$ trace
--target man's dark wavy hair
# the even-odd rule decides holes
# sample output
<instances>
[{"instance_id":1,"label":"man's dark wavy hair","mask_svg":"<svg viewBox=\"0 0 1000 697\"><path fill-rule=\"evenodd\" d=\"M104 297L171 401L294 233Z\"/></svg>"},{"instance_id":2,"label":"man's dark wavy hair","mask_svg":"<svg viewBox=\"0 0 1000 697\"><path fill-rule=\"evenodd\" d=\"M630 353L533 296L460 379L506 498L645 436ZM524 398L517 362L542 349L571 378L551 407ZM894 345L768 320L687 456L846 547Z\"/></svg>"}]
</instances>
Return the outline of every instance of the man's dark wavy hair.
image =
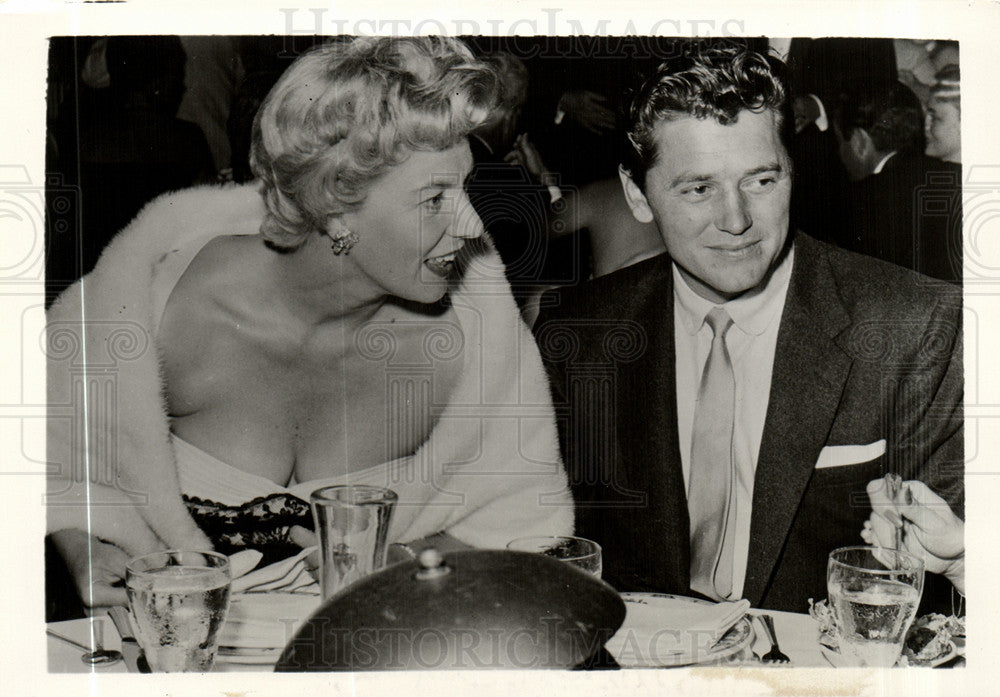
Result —
<instances>
[{"instance_id":1,"label":"man's dark wavy hair","mask_svg":"<svg viewBox=\"0 0 1000 697\"><path fill-rule=\"evenodd\" d=\"M776 57L755 52L742 43L732 41L708 43L701 41L690 41L681 46L677 55L662 63L657 70L634 94L629 111L629 124L623 165L635 183L644 191L646 174L655 164L658 156L654 134L657 123L687 116L703 119L712 118L724 126L735 122L742 111L762 112L768 109L775 114L782 143L788 151L794 125L788 95L785 64Z\"/></svg>"},{"instance_id":2,"label":"man's dark wavy hair","mask_svg":"<svg viewBox=\"0 0 1000 697\"><path fill-rule=\"evenodd\" d=\"M839 104L835 116L835 122L842 138L849 139L854 129L863 129L870 137L875 148L881 152L921 152L925 149L924 116L922 104L916 94L903 83L898 81L890 85L860 84L840 95Z\"/></svg>"}]
</instances>

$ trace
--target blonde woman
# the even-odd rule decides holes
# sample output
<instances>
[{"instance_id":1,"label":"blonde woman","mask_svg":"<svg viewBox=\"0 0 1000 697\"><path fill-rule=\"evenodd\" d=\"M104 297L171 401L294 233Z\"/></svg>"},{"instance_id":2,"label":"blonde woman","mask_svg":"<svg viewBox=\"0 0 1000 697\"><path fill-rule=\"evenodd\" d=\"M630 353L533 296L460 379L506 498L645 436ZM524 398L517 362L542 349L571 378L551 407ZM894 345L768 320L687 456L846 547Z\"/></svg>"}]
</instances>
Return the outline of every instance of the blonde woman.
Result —
<instances>
[{"instance_id":1,"label":"blonde woman","mask_svg":"<svg viewBox=\"0 0 1000 697\"><path fill-rule=\"evenodd\" d=\"M214 546L224 552L255 546L273 560L296 552L309 526L308 492L330 483L364 483L390 487L400 495L389 541L409 542L437 534L436 543L497 547L522 534L567 534L572 528L572 508L559 455L548 388L536 349L518 314L498 260L462 187L473 163L465 136L487 118L496 98L496 77L458 41L439 38L362 38L323 46L299 58L272 89L255 120L251 161L259 182L242 187L200 189L172 194L152 204L109 246L95 271L65 293L49 312L49 404L68 405L65 418L49 419L49 530L69 564L86 605L124 602L120 581L127 556L160 547ZM133 334L129 349L107 358L123 332ZM110 382L103 392L93 386L99 378Z\"/></svg>"}]
</instances>

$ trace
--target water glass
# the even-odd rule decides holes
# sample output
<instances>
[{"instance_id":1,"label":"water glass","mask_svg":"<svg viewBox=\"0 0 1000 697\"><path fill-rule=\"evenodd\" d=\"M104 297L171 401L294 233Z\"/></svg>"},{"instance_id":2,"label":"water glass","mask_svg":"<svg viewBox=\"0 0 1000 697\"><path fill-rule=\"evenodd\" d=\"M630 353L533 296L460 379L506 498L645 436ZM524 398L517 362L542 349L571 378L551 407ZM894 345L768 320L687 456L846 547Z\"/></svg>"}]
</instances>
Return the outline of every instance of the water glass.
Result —
<instances>
[{"instance_id":1,"label":"water glass","mask_svg":"<svg viewBox=\"0 0 1000 697\"><path fill-rule=\"evenodd\" d=\"M344 485L321 488L313 492L310 500L320 547L321 591L325 601L350 584L383 567L386 561L388 530L398 495L390 489L359 485Z\"/></svg>"},{"instance_id":2,"label":"water glass","mask_svg":"<svg viewBox=\"0 0 1000 697\"><path fill-rule=\"evenodd\" d=\"M829 555L827 579L829 604L837 627L839 650L846 662L853 666L892 667L899 658L907 632L915 617L923 590L924 568L922 560L905 552L873 547L854 546L836 549Z\"/></svg>"},{"instance_id":3,"label":"water glass","mask_svg":"<svg viewBox=\"0 0 1000 697\"><path fill-rule=\"evenodd\" d=\"M150 668L155 672L205 672L211 669L218 646L219 637L229 609L231 576L229 561L225 555L207 551L166 550L132 559L126 566L126 587L138 642L143 649Z\"/></svg>"},{"instance_id":4,"label":"water glass","mask_svg":"<svg viewBox=\"0 0 1000 697\"><path fill-rule=\"evenodd\" d=\"M540 553L570 564L600 579L602 572L602 551L599 544L586 538L571 536L534 536L515 539L507 544L507 550Z\"/></svg>"}]
</instances>

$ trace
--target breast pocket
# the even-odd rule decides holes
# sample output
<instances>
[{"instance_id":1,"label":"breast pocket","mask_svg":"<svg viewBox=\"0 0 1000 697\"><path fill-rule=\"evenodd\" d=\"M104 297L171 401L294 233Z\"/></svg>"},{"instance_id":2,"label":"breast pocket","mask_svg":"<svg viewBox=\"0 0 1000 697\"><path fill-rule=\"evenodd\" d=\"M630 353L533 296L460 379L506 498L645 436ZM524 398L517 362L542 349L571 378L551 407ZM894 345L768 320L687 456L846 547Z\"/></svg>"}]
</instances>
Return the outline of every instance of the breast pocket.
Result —
<instances>
[{"instance_id":1,"label":"breast pocket","mask_svg":"<svg viewBox=\"0 0 1000 697\"><path fill-rule=\"evenodd\" d=\"M883 475L885 460L884 455L867 462L815 469L801 503L792 537L789 542L795 542L815 551L817 564L824 565L825 555L834 548L852 544L863 544L860 532L871 511L866 489L868 482Z\"/></svg>"},{"instance_id":2,"label":"breast pocket","mask_svg":"<svg viewBox=\"0 0 1000 697\"><path fill-rule=\"evenodd\" d=\"M840 487L860 483L860 489L864 493L866 484L873 479L884 476L885 459L884 454L869 461L840 466L814 469L811 486L818 488Z\"/></svg>"}]
</instances>

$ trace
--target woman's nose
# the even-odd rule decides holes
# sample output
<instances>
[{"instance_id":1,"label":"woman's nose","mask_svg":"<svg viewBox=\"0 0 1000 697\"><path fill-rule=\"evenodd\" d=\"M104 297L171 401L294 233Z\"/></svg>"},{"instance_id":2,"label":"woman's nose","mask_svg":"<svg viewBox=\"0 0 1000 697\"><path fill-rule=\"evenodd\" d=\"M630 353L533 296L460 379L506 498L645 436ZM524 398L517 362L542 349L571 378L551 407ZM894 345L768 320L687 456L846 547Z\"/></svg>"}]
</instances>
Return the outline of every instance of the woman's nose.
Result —
<instances>
[{"instance_id":1,"label":"woman's nose","mask_svg":"<svg viewBox=\"0 0 1000 697\"><path fill-rule=\"evenodd\" d=\"M463 191L460 196L455 218L448 230L448 235L458 238L476 239L484 234L484 226L467 194Z\"/></svg>"}]
</instances>

